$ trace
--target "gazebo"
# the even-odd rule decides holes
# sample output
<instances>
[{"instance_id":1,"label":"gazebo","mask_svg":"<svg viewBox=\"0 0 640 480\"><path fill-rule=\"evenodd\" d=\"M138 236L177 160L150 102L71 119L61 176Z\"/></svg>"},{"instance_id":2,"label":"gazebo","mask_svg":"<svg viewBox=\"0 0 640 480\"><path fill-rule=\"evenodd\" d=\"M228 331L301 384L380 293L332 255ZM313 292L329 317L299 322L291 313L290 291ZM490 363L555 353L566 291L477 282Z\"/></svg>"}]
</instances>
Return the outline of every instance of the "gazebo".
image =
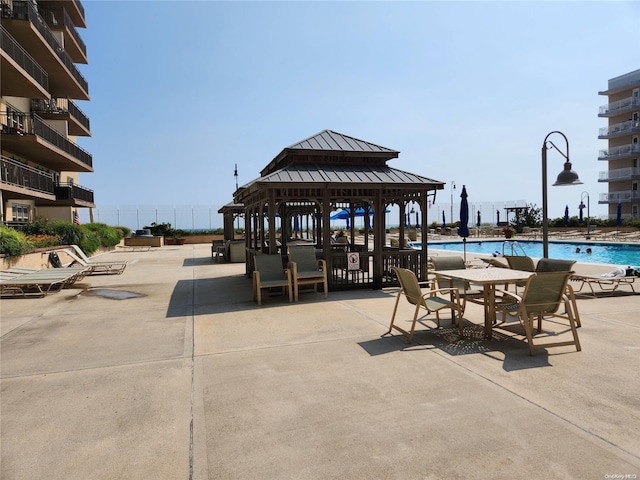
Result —
<instances>
[{"instance_id":1,"label":"gazebo","mask_svg":"<svg viewBox=\"0 0 640 480\"><path fill-rule=\"evenodd\" d=\"M260 253L286 255L288 243L309 243L315 246L317 256L327 261L329 283L331 290L347 288L381 288L386 284L396 284L390 269L393 265L409 268L421 279L426 279L427 242L423 241L420 249L407 248L404 241L406 213L416 204L422 217L420 223L422 239L426 241L428 228L427 213L429 201L434 202L436 191L444 188L443 182L389 167L386 162L399 156L397 151L329 130L328 129L283 149L261 172L260 177L237 189L232 205L244 207L247 275L253 271L253 255ZM345 208L351 213L347 244L334 243L331 227L331 214ZM386 209L391 205L398 205L398 220L392 223L399 225L399 247L387 247L386 224ZM364 236L356 238L355 213L359 209L364 209ZM306 220L307 238L300 238L297 231ZM352 268L355 257L357 268Z\"/></svg>"}]
</instances>

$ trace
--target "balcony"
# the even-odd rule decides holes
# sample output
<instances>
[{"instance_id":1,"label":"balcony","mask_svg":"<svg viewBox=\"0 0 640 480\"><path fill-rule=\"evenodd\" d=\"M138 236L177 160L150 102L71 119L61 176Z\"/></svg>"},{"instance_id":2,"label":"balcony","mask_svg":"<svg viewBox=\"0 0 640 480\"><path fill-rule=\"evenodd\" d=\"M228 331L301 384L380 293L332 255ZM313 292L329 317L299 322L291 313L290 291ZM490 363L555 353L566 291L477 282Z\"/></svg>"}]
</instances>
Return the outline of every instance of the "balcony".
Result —
<instances>
[{"instance_id":1,"label":"balcony","mask_svg":"<svg viewBox=\"0 0 640 480\"><path fill-rule=\"evenodd\" d=\"M84 8L80 0L48 0L44 3L48 8L57 10L60 9L65 9L68 13L73 24L77 27L82 28L86 28L85 13Z\"/></svg>"},{"instance_id":2,"label":"balcony","mask_svg":"<svg viewBox=\"0 0 640 480\"><path fill-rule=\"evenodd\" d=\"M640 191L636 190L628 190L624 191L604 193L600 194L599 200L598 204L606 204L629 203L636 203L640 202Z\"/></svg>"},{"instance_id":3,"label":"balcony","mask_svg":"<svg viewBox=\"0 0 640 480\"><path fill-rule=\"evenodd\" d=\"M94 192L91 190L72 183L68 183L66 184L62 183L55 186L56 203L63 205L90 207L94 207Z\"/></svg>"},{"instance_id":4,"label":"balcony","mask_svg":"<svg viewBox=\"0 0 640 480\"><path fill-rule=\"evenodd\" d=\"M68 132L70 135L83 136L91 136L89 118L77 107L73 101L65 98L54 99L53 97L51 100L33 99L31 103L31 111L38 114L41 118L49 120L66 120L68 123Z\"/></svg>"},{"instance_id":5,"label":"balcony","mask_svg":"<svg viewBox=\"0 0 640 480\"><path fill-rule=\"evenodd\" d=\"M49 6L49 2L39 4L38 10L40 14L45 20L51 30L63 32L64 38L64 47L72 60L76 63L88 64L86 46L69 15L65 9L56 10L44 9L41 5Z\"/></svg>"},{"instance_id":6,"label":"balcony","mask_svg":"<svg viewBox=\"0 0 640 480\"><path fill-rule=\"evenodd\" d=\"M627 168L622 168L608 171L600 172L598 182L605 182L624 181L629 180L640 179L640 168L636 167L629 167Z\"/></svg>"},{"instance_id":7,"label":"balcony","mask_svg":"<svg viewBox=\"0 0 640 480\"><path fill-rule=\"evenodd\" d=\"M2 24L20 45L29 45L29 53L47 73L49 78L49 91L53 96L89 100L88 85L86 80L81 74L68 54L57 40L51 30L37 11L31 2L14 0L11 9L3 8L2 12L3 18Z\"/></svg>"},{"instance_id":8,"label":"balcony","mask_svg":"<svg viewBox=\"0 0 640 480\"><path fill-rule=\"evenodd\" d=\"M3 95L32 98L49 98L48 90L49 86L47 73L19 44L2 25L0 33L1 79Z\"/></svg>"},{"instance_id":9,"label":"balcony","mask_svg":"<svg viewBox=\"0 0 640 480\"><path fill-rule=\"evenodd\" d=\"M92 172L92 156L61 133L46 123L42 118L35 114L14 113L10 114L2 113L0 117L2 128L1 138L3 150L9 151L26 158L31 158L44 167L57 171L86 172Z\"/></svg>"},{"instance_id":10,"label":"balcony","mask_svg":"<svg viewBox=\"0 0 640 480\"><path fill-rule=\"evenodd\" d=\"M5 156L1 156L0 161L0 179L4 193L5 198L20 198L37 197L52 200L55 198L54 187L54 182L52 174L38 170L25 164Z\"/></svg>"},{"instance_id":11,"label":"balcony","mask_svg":"<svg viewBox=\"0 0 640 480\"><path fill-rule=\"evenodd\" d=\"M600 128L598 139L604 139L617 137L634 133L640 133L640 121L636 120L630 120L624 122L607 126L609 127Z\"/></svg>"},{"instance_id":12,"label":"balcony","mask_svg":"<svg viewBox=\"0 0 640 480\"><path fill-rule=\"evenodd\" d=\"M600 150L598 160L602 160L605 161L621 159L633 156L640 154L640 144L628 144L606 149Z\"/></svg>"},{"instance_id":13,"label":"balcony","mask_svg":"<svg viewBox=\"0 0 640 480\"><path fill-rule=\"evenodd\" d=\"M608 117L620 114L629 111L636 110L640 108L640 97L630 97L623 99L600 107L598 117Z\"/></svg>"}]
</instances>

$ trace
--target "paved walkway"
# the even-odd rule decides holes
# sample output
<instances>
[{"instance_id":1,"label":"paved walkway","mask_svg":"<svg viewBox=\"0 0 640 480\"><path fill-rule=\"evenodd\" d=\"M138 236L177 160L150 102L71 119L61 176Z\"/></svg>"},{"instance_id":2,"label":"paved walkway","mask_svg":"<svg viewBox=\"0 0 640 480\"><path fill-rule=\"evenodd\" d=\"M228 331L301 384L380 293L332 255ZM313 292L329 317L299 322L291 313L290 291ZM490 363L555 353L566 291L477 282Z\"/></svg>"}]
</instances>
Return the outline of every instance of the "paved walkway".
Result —
<instances>
[{"instance_id":1,"label":"paved walkway","mask_svg":"<svg viewBox=\"0 0 640 480\"><path fill-rule=\"evenodd\" d=\"M464 340L459 340L454 329L420 330L412 346L396 335L385 336L394 303L394 291L331 292L327 301L321 294L302 294L298 303L290 304L282 297L269 297L260 308L252 301L250 280L244 277L244 264L212 264L209 245L185 245L140 252L113 252L108 257L131 260L122 276L89 276L78 286L43 298L1 300L1 479L80 479L472 479L592 479L640 477L640 296L621 294L607 298L579 298L581 353L570 347L552 348L530 358L526 345L513 332L496 330L494 341L482 339L481 306L468 306Z\"/></svg>"}]
</instances>

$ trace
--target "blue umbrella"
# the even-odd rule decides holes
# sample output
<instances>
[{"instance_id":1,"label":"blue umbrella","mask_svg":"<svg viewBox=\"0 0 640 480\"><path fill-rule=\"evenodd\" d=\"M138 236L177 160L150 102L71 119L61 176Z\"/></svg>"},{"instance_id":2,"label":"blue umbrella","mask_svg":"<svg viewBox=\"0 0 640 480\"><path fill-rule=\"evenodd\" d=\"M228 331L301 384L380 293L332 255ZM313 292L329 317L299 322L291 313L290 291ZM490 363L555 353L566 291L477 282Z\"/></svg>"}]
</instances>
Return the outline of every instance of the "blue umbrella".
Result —
<instances>
[{"instance_id":1,"label":"blue umbrella","mask_svg":"<svg viewBox=\"0 0 640 480\"><path fill-rule=\"evenodd\" d=\"M443 209L442 216L442 227L443 229L446 228L446 219L445 212Z\"/></svg>"},{"instance_id":2,"label":"blue umbrella","mask_svg":"<svg viewBox=\"0 0 640 480\"><path fill-rule=\"evenodd\" d=\"M622 207L621 203L618 203L617 206L616 225L618 227L620 227L622 223Z\"/></svg>"},{"instance_id":3,"label":"blue umbrella","mask_svg":"<svg viewBox=\"0 0 640 480\"><path fill-rule=\"evenodd\" d=\"M294 226L293 228L294 232L300 232L300 220L298 215L295 215L294 218Z\"/></svg>"},{"instance_id":4,"label":"blue umbrella","mask_svg":"<svg viewBox=\"0 0 640 480\"><path fill-rule=\"evenodd\" d=\"M578 218L579 224L582 224L584 222L583 215L583 210L582 203L581 206L582 208L579 208L579 220Z\"/></svg>"},{"instance_id":5,"label":"blue umbrella","mask_svg":"<svg viewBox=\"0 0 640 480\"><path fill-rule=\"evenodd\" d=\"M460 195L461 199L460 212L460 225L458 231L459 236L463 237L463 241L464 259L466 262L466 238L470 236L470 232L468 227L469 215L469 210L467 196L466 187L464 184Z\"/></svg>"},{"instance_id":6,"label":"blue umbrella","mask_svg":"<svg viewBox=\"0 0 640 480\"><path fill-rule=\"evenodd\" d=\"M569 222L569 211L568 204L565 208L564 218L564 222L565 226L568 226Z\"/></svg>"}]
</instances>

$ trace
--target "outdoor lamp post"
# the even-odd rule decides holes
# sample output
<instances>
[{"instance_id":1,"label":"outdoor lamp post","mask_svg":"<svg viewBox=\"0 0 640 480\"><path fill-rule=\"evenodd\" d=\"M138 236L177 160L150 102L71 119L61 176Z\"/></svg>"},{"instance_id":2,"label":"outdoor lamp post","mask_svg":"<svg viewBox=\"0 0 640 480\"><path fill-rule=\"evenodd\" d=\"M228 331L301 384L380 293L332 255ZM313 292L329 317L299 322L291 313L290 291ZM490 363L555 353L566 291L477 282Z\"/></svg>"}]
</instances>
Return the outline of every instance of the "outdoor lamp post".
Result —
<instances>
[{"instance_id":1,"label":"outdoor lamp post","mask_svg":"<svg viewBox=\"0 0 640 480\"><path fill-rule=\"evenodd\" d=\"M584 191L581 195L581 201L579 207L578 205L579 210L584 210L585 206L583 202L585 196L586 196L587 202L587 216L586 220L587 230L586 236L588 240L589 236L589 232L590 212L590 203L589 196L588 192Z\"/></svg>"},{"instance_id":2,"label":"outdoor lamp post","mask_svg":"<svg viewBox=\"0 0 640 480\"><path fill-rule=\"evenodd\" d=\"M548 218L547 213L548 209L547 202L547 149L555 148L565 159L564 168L557 177L557 179L553 186L577 185L582 183L579 179L577 173L572 170L572 165L569 160L569 145L566 137L561 131L551 131L544 139L542 147L542 182L543 222L542 226L543 234L543 257L548 259ZM566 145L566 154L561 151L552 141L548 140L549 136L555 133L559 134L564 138Z\"/></svg>"},{"instance_id":3,"label":"outdoor lamp post","mask_svg":"<svg viewBox=\"0 0 640 480\"><path fill-rule=\"evenodd\" d=\"M451 181L451 197L450 216L450 224L453 224L453 197L456 186L455 181Z\"/></svg>"}]
</instances>

